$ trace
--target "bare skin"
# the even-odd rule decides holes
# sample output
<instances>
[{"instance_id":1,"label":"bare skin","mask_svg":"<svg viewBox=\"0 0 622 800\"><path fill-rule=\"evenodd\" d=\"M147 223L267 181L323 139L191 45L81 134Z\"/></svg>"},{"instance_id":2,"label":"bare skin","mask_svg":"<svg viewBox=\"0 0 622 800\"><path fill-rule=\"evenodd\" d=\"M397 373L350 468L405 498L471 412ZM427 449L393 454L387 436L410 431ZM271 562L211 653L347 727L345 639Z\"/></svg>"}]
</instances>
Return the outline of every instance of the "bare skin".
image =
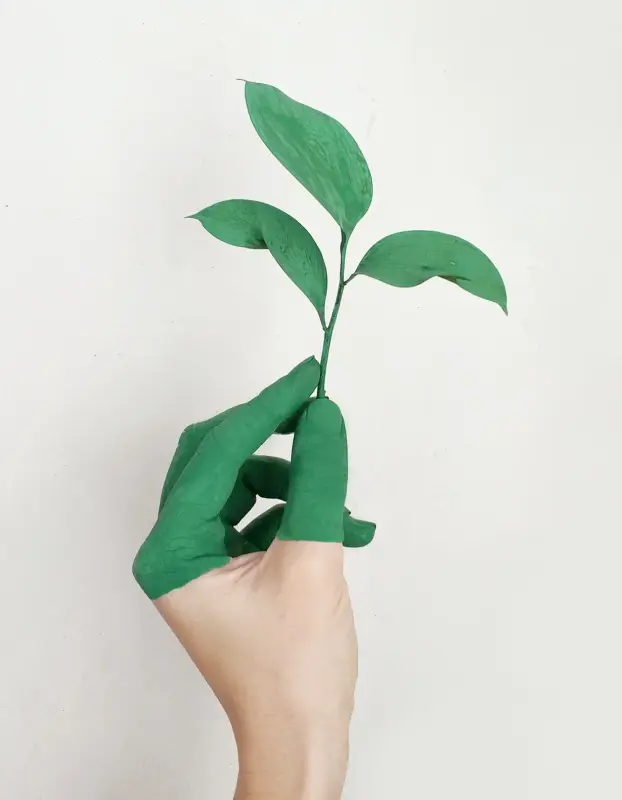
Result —
<instances>
[{"instance_id":1,"label":"bare skin","mask_svg":"<svg viewBox=\"0 0 622 800\"><path fill-rule=\"evenodd\" d=\"M232 724L239 752L239 778L234 800L335 800L340 799L347 766L349 725L353 707L357 667L357 645L351 605L343 571L343 545L334 543L274 541L266 553L254 553L233 560L230 564L201 577L157 600L156 606L216 694Z\"/></svg>"}]
</instances>

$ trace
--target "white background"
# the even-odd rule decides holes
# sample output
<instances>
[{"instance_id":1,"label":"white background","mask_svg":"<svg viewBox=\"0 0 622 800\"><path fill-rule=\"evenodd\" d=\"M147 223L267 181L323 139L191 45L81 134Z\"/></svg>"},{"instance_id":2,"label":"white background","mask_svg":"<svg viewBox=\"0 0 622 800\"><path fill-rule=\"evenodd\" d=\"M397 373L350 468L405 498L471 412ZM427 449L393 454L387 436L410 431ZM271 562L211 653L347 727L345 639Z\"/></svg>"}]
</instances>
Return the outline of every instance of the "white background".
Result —
<instances>
[{"instance_id":1,"label":"white background","mask_svg":"<svg viewBox=\"0 0 622 800\"><path fill-rule=\"evenodd\" d=\"M484 249L499 266L509 288L510 316L442 281L403 291L360 278L347 290L327 384L348 420L351 456L350 506L379 524L374 546L349 555L348 567L361 641L361 673L346 799L607 800L622 797L621 521L622 369L620 232L622 163L621 12L616 1L395 0L267 0L263 2L0 0L1 531L0 792L6 800L196 800L231 797L235 776L234 744L219 706L130 576L132 557L151 526L163 476L181 428L250 396L321 346L313 310L267 254L226 247L184 216L223 198L250 197L280 205L308 225L324 249L334 274L338 236L330 217L265 150L246 117L239 77L268 82L339 118L357 137L376 181L374 204L353 239L350 267L377 238L399 229L432 228L463 235Z\"/></svg>"}]
</instances>

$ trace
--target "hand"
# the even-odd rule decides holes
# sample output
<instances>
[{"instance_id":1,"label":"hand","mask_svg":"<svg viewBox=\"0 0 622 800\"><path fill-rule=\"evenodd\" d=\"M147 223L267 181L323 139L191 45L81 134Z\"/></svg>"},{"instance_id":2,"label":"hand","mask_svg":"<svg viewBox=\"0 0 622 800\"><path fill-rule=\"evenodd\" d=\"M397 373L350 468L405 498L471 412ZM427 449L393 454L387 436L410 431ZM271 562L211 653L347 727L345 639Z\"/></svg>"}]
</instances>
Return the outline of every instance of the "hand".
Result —
<instances>
[{"instance_id":1,"label":"hand","mask_svg":"<svg viewBox=\"0 0 622 800\"><path fill-rule=\"evenodd\" d=\"M343 543L358 546L373 538L374 525L354 520L344 508L347 478L346 440L343 419L337 406L329 400L307 400L317 384L319 370L316 360L308 360L248 403L184 431L165 482L159 519L136 559L133 572L213 689L231 720L239 750L240 774L236 798L315 798L325 800L340 797L346 767L348 735L356 677L356 638L347 587L343 575ZM303 409L296 428L291 466L282 460L257 457L252 454L281 424ZM255 503L255 494L287 500L238 531L234 527Z\"/></svg>"}]
</instances>

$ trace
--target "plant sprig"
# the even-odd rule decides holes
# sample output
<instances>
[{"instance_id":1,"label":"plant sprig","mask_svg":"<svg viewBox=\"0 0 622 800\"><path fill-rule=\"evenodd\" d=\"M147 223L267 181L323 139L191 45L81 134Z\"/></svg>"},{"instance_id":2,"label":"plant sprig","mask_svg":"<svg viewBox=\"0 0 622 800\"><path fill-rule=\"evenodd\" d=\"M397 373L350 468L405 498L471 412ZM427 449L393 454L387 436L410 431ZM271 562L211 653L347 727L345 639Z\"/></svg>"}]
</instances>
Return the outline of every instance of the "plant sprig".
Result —
<instances>
[{"instance_id":1,"label":"plant sprig","mask_svg":"<svg viewBox=\"0 0 622 800\"><path fill-rule=\"evenodd\" d=\"M347 247L354 228L369 209L374 194L370 169L355 140L343 126L332 117L294 100L276 88L265 84L245 82L245 96L248 113L260 138L277 159L326 209L341 228L339 281L334 305L327 322L325 311L327 288L327 271L321 251L311 234L294 218L272 205L249 200L227 200L212 205L193 215L215 237L229 244L254 249L268 249L282 269L306 296L317 311L324 332L318 397L326 397L326 374L332 339L346 286L356 277L364 275L397 287L415 287L434 277L444 278L472 294L498 304L507 315L507 294L502 278L492 261L480 250L465 240L445 233L417 230L403 231L386 236L371 247L348 279L345 275Z\"/></svg>"}]
</instances>

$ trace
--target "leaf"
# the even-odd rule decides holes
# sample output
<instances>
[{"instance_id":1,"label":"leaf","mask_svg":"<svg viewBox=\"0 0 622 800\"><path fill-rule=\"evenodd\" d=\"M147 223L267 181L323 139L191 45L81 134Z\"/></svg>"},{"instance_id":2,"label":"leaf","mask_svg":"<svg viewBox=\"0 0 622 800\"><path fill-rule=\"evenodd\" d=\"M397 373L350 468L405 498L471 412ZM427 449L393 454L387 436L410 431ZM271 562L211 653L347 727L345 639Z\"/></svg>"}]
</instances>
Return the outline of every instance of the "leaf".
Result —
<instances>
[{"instance_id":1,"label":"leaf","mask_svg":"<svg viewBox=\"0 0 622 800\"><path fill-rule=\"evenodd\" d=\"M268 249L286 274L309 299L317 311L323 324L327 287L327 271L321 251L310 233L294 218L277 208L260 202L248 200L226 200L208 207L190 217L199 221L207 231L220 240L232 245L254 249Z\"/></svg>"},{"instance_id":2,"label":"leaf","mask_svg":"<svg viewBox=\"0 0 622 800\"><path fill-rule=\"evenodd\" d=\"M245 95L248 112L255 129L266 146L288 171L318 200L337 222L348 236L371 205L373 190L371 175L363 154L349 132L336 120L321 112L295 101L276 88L265 84L246 82Z\"/></svg>"},{"instance_id":3,"label":"leaf","mask_svg":"<svg viewBox=\"0 0 622 800\"><path fill-rule=\"evenodd\" d=\"M354 274L367 275L383 282L400 287L414 287L433 277L441 277L455 283L472 294L496 303L507 313L507 296L502 277L490 259L480 250L465 240L455 236L432 231L403 231L385 237L372 246L363 258Z\"/></svg>"}]
</instances>

